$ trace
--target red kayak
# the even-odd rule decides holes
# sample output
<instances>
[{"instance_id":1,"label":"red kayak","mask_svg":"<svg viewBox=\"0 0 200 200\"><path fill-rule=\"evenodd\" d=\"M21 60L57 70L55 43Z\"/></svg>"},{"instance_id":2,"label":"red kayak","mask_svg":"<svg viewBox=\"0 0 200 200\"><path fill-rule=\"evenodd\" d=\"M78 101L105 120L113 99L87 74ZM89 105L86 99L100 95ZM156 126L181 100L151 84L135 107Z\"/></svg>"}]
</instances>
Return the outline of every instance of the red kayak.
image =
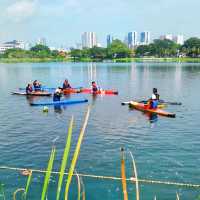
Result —
<instances>
[{"instance_id":1,"label":"red kayak","mask_svg":"<svg viewBox=\"0 0 200 200\"><path fill-rule=\"evenodd\" d=\"M91 94L95 94L110 95L118 95L118 91L112 90L99 90L95 92L92 91L92 89L86 88L79 89L75 89L71 88L72 89L64 89L63 92L64 94L77 93L82 93Z\"/></svg>"},{"instance_id":2,"label":"red kayak","mask_svg":"<svg viewBox=\"0 0 200 200\"><path fill-rule=\"evenodd\" d=\"M141 103L133 101L131 101L129 105L130 105L130 107L134 108L141 111L151 113L157 114L163 116L175 118L177 116L173 113L171 113L163 110L159 108L153 109L148 108L148 105Z\"/></svg>"}]
</instances>

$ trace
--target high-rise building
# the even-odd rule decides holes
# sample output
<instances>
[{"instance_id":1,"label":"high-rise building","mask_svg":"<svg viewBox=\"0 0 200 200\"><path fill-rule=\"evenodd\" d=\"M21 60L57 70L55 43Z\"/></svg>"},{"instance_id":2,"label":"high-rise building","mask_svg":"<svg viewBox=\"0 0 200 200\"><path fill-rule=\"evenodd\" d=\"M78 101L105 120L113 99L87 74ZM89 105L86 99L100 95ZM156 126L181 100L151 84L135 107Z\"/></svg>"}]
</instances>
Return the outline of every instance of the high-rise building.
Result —
<instances>
[{"instance_id":1,"label":"high-rise building","mask_svg":"<svg viewBox=\"0 0 200 200\"><path fill-rule=\"evenodd\" d=\"M146 31L141 33L141 37L140 40L141 44L146 45L148 45L150 42L150 32Z\"/></svg>"},{"instance_id":2,"label":"high-rise building","mask_svg":"<svg viewBox=\"0 0 200 200\"><path fill-rule=\"evenodd\" d=\"M129 32L128 34L127 43L129 48L134 48L137 44L137 32L133 31L135 32Z\"/></svg>"},{"instance_id":3,"label":"high-rise building","mask_svg":"<svg viewBox=\"0 0 200 200\"><path fill-rule=\"evenodd\" d=\"M113 36L109 35L107 35L107 47L110 46L114 39Z\"/></svg>"},{"instance_id":4,"label":"high-rise building","mask_svg":"<svg viewBox=\"0 0 200 200\"><path fill-rule=\"evenodd\" d=\"M82 35L82 47L85 48L91 48L95 46L97 46L97 38L96 33L92 32L84 32Z\"/></svg>"},{"instance_id":5,"label":"high-rise building","mask_svg":"<svg viewBox=\"0 0 200 200\"><path fill-rule=\"evenodd\" d=\"M182 35L178 35L173 37L173 41L178 44L183 45L184 43L184 36Z\"/></svg>"},{"instance_id":6,"label":"high-rise building","mask_svg":"<svg viewBox=\"0 0 200 200\"><path fill-rule=\"evenodd\" d=\"M42 45L46 46L47 44L46 39L44 38L39 38L37 42L35 43L38 45Z\"/></svg>"}]
</instances>

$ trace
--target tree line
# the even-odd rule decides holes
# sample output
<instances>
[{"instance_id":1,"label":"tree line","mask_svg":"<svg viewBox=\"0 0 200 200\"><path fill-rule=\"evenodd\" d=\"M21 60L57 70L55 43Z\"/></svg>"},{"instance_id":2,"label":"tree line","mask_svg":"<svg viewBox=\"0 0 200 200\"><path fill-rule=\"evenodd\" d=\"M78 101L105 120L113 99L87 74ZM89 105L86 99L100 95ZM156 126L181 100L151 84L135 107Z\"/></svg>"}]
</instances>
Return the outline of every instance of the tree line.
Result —
<instances>
[{"instance_id":1,"label":"tree line","mask_svg":"<svg viewBox=\"0 0 200 200\"><path fill-rule=\"evenodd\" d=\"M141 45L137 47L133 50L128 48L126 44L119 40L115 40L106 48L101 47L85 48L81 50L79 49L71 49L70 55L76 60L76 59L87 58L104 60L105 59L125 58L138 57L146 57L144 56L151 57L185 57L200 57L200 39L198 38L194 38L194 37L185 41L183 45L176 44L174 41L168 40L167 39L163 40L158 39L154 40L152 44L146 45Z\"/></svg>"},{"instance_id":2,"label":"tree line","mask_svg":"<svg viewBox=\"0 0 200 200\"><path fill-rule=\"evenodd\" d=\"M59 58L65 58L70 55L73 60L90 59L98 60L113 59L121 58L144 57L185 57L191 57L193 58L200 57L200 39L194 37L185 41L183 45L179 45L172 41L167 39L163 40L158 39L154 40L151 44L147 45L141 45L134 49L129 49L127 45L121 41L117 39L112 42L107 48L99 47L88 48L78 49L71 49L69 53L60 52L56 50L50 50L48 46L41 45L37 45L33 47L29 50L15 49L10 49L6 50L4 54L0 54L0 58Z\"/></svg>"},{"instance_id":3,"label":"tree line","mask_svg":"<svg viewBox=\"0 0 200 200\"><path fill-rule=\"evenodd\" d=\"M66 57L65 53L60 52L56 50L50 50L48 46L37 44L39 45L36 45L29 50L25 50L18 48L7 49L3 54L0 54L0 58L34 58L59 58Z\"/></svg>"}]
</instances>

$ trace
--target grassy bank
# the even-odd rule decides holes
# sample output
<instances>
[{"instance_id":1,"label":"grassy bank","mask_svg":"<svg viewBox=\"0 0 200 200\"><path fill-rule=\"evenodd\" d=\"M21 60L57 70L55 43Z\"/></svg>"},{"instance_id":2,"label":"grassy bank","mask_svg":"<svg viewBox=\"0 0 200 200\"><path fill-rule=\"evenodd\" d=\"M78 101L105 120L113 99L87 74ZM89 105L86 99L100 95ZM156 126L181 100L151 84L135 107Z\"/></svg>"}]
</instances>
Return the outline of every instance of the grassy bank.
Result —
<instances>
[{"instance_id":1,"label":"grassy bank","mask_svg":"<svg viewBox=\"0 0 200 200\"><path fill-rule=\"evenodd\" d=\"M184 63L200 63L200 58L159 58L149 57L146 57L142 58L121 58L105 60L96 59L88 58L81 58L77 59L71 58L0 58L0 63L28 63L47 62L115 62L129 63L134 62L159 62L165 62Z\"/></svg>"},{"instance_id":2,"label":"grassy bank","mask_svg":"<svg viewBox=\"0 0 200 200\"><path fill-rule=\"evenodd\" d=\"M70 59L68 58L0 58L0 63L27 63L25 62L30 63L45 62L61 62L70 61Z\"/></svg>"},{"instance_id":3,"label":"grassy bank","mask_svg":"<svg viewBox=\"0 0 200 200\"><path fill-rule=\"evenodd\" d=\"M174 62L181 63L179 62L184 63L200 63L200 58L156 58L150 57L146 57L144 58L125 58L113 59L113 62L123 62L127 63L132 62Z\"/></svg>"}]
</instances>

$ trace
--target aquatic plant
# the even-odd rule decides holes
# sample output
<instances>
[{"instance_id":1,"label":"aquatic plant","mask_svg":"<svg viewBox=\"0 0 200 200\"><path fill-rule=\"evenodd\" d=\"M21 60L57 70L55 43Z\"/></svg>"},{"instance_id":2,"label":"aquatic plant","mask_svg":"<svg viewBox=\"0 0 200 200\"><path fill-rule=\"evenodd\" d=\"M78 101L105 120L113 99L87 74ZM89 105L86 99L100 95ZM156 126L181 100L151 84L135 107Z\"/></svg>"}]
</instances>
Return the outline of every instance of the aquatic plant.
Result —
<instances>
[{"instance_id":1,"label":"aquatic plant","mask_svg":"<svg viewBox=\"0 0 200 200\"><path fill-rule=\"evenodd\" d=\"M81 129L77 144L75 150L71 164L68 174L67 183L66 182L65 193L65 200L68 200L69 187L70 185L76 164L79 154L81 145L85 131L88 121L90 113L90 108L89 106L85 117L85 118L82 129Z\"/></svg>"},{"instance_id":2,"label":"aquatic plant","mask_svg":"<svg viewBox=\"0 0 200 200\"><path fill-rule=\"evenodd\" d=\"M121 155L122 153L121 158L122 156L121 161L121 171L122 185L123 192L124 196L124 200L128 200L127 186L126 181L126 176L125 165L124 150L125 149L121 148Z\"/></svg>"},{"instance_id":3,"label":"aquatic plant","mask_svg":"<svg viewBox=\"0 0 200 200\"><path fill-rule=\"evenodd\" d=\"M70 149L71 143L72 132L74 120L73 115L72 117L69 125L68 132L68 136L66 140L66 144L63 155L61 166L59 178L58 185L57 189L56 200L59 200L60 196L61 190L64 174L67 164L68 157Z\"/></svg>"},{"instance_id":4,"label":"aquatic plant","mask_svg":"<svg viewBox=\"0 0 200 200\"><path fill-rule=\"evenodd\" d=\"M53 145L50 157L48 164L48 165L45 177L44 182L42 193L41 200L45 200L46 199L46 195L50 179L51 173L53 166L55 156L56 150L55 146Z\"/></svg>"},{"instance_id":5,"label":"aquatic plant","mask_svg":"<svg viewBox=\"0 0 200 200\"><path fill-rule=\"evenodd\" d=\"M28 177L26 186L24 194L26 200L27 197L27 194L31 183L32 175L32 171L30 171L30 173Z\"/></svg>"},{"instance_id":6,"label":"aquatic plant","mask_svg":"<svg viewBox=\"0 0 200 200\"><path fill-rule=\"evenodd\" d=\"M136 163L133 156L132 152L129 152L132 160L133 170L133 174L135 177L136 191L136 200L139 200L140 199L139 194L139 183L137 174Z\"/></svg>"}]
</instances>

